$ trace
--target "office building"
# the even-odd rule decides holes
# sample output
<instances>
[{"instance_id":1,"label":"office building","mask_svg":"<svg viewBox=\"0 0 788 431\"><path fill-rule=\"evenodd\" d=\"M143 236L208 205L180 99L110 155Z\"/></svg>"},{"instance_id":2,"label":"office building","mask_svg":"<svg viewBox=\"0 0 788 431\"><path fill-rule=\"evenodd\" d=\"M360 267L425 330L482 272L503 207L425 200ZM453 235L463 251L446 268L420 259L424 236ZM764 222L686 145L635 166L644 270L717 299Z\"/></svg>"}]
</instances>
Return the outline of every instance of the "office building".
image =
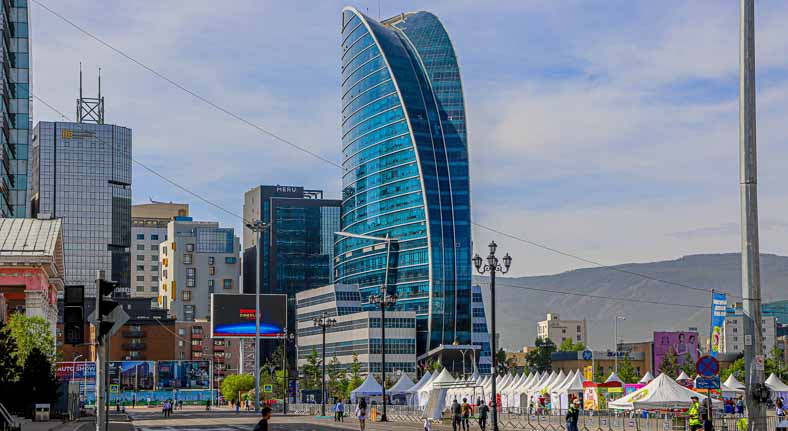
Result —
<instances>
[{"instance_id":1,"label":"office building","mask_svg":"<svg viewBox=\"0 0 788 431\"><path fill-rule=\"evenodd\" d=\"M167 240L159 244L159 264L161 271L161 282L158 301L160 306L167 309L171 317L181 321L191 321L210 318L210 294L239 293L240 262L239 264L240 244L232 228L221 228L217 222L203 222L193 221L191 217L177 217L168 223ZM137 256L134 263L141 262Z\"/></svg>"},{"instance_id":2,"label":"office building","mask_svg":"<svg viewBox=\"0 0 788 431\"><path fill-rule=\"evenodd\" d=\"M479 355L477 366L478 372L482 374L489 374L491 371L492 363L490 339L481 287L475 284L472 288L472 344L479 347L478 353Z\"/></svg>"},{"instance_id":3,"label":"office building","mask_svg":"<svg viewBox=\"0 0 788 431\"><path fill-rule=\"evenodd\" d=\"M381 351L381 318L380 311L361 311L361 297L357 288L350 285L329 285L323 287L296 293L296 302L298 366L300 370L307 362L309 357L315 351L320 359L322 352L322 328L315 325L313 319L326 313L336 319L336 325L326 329L326 359L329 364L336 358L336 369L343 372L349 372L355 353L360 365L360 372L365 375L371 371L376 374L382 372ZM416 370L416 316L414 311L387 311L385 320L386 326L386 375L394 377L398 371L415 378Z\"/></svg>"},{"instance_id":4,"label":"office building","mask_svg":"<svg viewBox=\"0 0 788 431\"><path fill-rule=\"evenodd\" d=\"M120 287L114 291L117 296L128 296L130 277L129 257L131 214L131 191L132 173L131 164L132 136L130 128L102 123L43 122L38 123L33 131L31 158L31 209L33 216L41 219L62 218L64 222L65 285L85 285L86 296L95 297L95 278L98 270L104 271L105 278L120 282Z\"/></svg>"},{"instance_id":5,"label":"office building","mask_svg":"<svg viewBox=\"0 0 788 431\"><path fill-rule=\"evenodd\" d=\"M131 205L131 253L134 257L131 267L131 297L138 297L155 299L158 295L160 273L159 268L159 244L167 239L167 224L176 217L184 217L189 216L189 208L187 204L155 202L145 204Z\"/></svg>"},{"instance_id":6,"label":"office building","mask_svg":"<svg viewBox=\"0 0 788 431\"><path fill-rule=\"evenodd\" d=\"M240 347L241 339L223 338L210 338L211 329L209 320L200 319L192 322L176 321L175 326L175 360L210 360L213 364L214 379L216 387L221 387L221 379L230 374L239 374Z\"/></svg>"},{"instance_id":7,"label":"office building","mask_svg":"<svg viewBox=\"0 0 788 431\"><path fill-rule=\"evenodd\" d=\"M582 343L587 345L587 340L586 323L585 319L581 320L561 320L559 314L555 313L548 313L545 320L538 322L537 336L542 339L549 339L554 342L559 347L564 340L569 339L573 344Z\"/></svg>"},{"instance_id":8,"label":"office building","mask_svg":"<svg viewBox=\"0 0 788 431\"><path fill-rule=\"evenodd\" d=\"M260 220L271 225L263 234L261 253L261 293L283 293L288 295L288 328L295 328L295 294L299 292L327 285L332 282L332 269L334 235L340 228L340 200L324 199L322 191L305 189L300 186L262 185L253 188L245 193L243 215L246 220ZM256 271L257 235L248 228L244 226L243 293L256 293ZM261 356L264 360L272 355L278 345L276 340L261 340ZM295 351L291 346L288 356L295 363Z\"/></svg>"},{"instance_id":9,"label":"office building","mask_svg":"<svg viewBox=\"0 0 788 431\"><path fill-rule=\"evenodd\" d=\"M30 130L32 125L30 85L31 81L30 36L30 15L27 1L14 0L2 2L0 8L4 18L2 28L2 60L3 70L2 77L4 102L0 106L3 118L0 136L2 143L0 151L0 218L16 217L21 218L28 217L28 166L30 142Z\"/></svg>"},{"instance_id":10,"label":"office building","mask_svg":"<svg viewBox=\"0 0 788 431\"><path fill-rule=\"evenodd\" d=\"M379 23L351 6L342 10L342 67L341 78L343 173L342 230L350 233L397 239L388 274L388 283L399 298L398 309L416 311L419 354L456 342L464 346L471 342L471 246L468 148L463 94L458 63L450 38L438 18L429 12L404 13ZM370 294L377 293L386 278L386 248L377 241L340 237L336 243L335 282L360 285L363 304Z\"/></svg>"},{"instance_id":11,"label":"office building","mask_svg":"<svg viewBox=\"0 0 788 431\"><path fill-rule=\"evenodd\" d=\"M29 317L41 317L47 321L54 336L58 314L56 299L64 290L64 270L62 220L49 220L0 218L0 322L5 321L12 313L20 312Z\"/></svg>"},{"instance_id":12,"label":"office building","mask_svg":"<svg viewBox=\"0 0 788 431\"><path fill-rule=\"evenodd\" d=\"M745 341L744 316L739 312L729 310L724 322L723 327L722 347L721 351L727 353L740 353L744 352ZM762 316L762 328L763 352L768 355L776 345L777 337L777 318L773 316Z\"/></svg>"}]
</instances>

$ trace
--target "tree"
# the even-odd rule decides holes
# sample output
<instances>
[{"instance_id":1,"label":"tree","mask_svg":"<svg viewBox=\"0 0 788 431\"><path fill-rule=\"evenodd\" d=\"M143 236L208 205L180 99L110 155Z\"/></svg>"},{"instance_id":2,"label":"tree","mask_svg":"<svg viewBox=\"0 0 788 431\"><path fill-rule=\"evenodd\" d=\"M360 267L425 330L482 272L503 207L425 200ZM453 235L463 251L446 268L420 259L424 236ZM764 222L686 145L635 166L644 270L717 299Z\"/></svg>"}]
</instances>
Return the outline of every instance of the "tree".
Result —
<instances>
[{"instance_id":1,"label":"tree","mask_svg":"<svg viewBox=\"0 0 788 431\"><path fill-rule=\"evenodd\" d=\"M23 366L28 355L36 348L48 358L50 362L54 362L55 358L55 345L53 335L50 331L50 327L48 323L44 318L36 316L29 317L22 313L13 313L10 318L7 327L3 329L8 331L11 336L14 340L17 346L16 360L19 367Z\"/></svg>"},{"instance_id":2,"label":"tree","mask_svg":"<svg viewBox=\"0 0 788 431\"><path fill-rule=\"evenodd\" d=\"M350 393L357 388L364 382L360 375L360 363L358 359L358 355L355 353L353 353L353 359L350 368L350 378L346 386L345 393L345 399L350 399Z\"/></svg>"},{"instance_id":3,"label":"tree","mask_svg":"<svg viewBox=\"0 0 788 431\"><path fill-rule=\"evenodd\" d=\"M680 370L684 372L688 376L691 378L697 374L696 367L691 355L687 352L683 358Z\"/></svg>"},{"instance_id":4,"label":"tree","mask_svg":"<svg viewBox=\"0 0 788 431\"><path fill-rule=\"evenodd\" d=\"M319 364L320 361L318 355L317 350L313 347L312 351L307 358L307 362L303 367L304 378L302 384L302 389L320 389L321 385L321 368Z\"/></svg>"},{"instance_id":5,"label":"tree","mask_svg":"<svg viewBox=\"0 0 788 431\"><path fill-rule=\"evenodd\" d=\"M240 375L230 375L224 378L221 385L221 392L223 397L227 400L233 403L238 402L239 391L241 395L254 388L254 376L247 374Z\"/></svg>"},{"instance_id":6,"label":"tree","mask_svg":"<svg viewBox=\"0 0 788 431\"><path fill-rule=\"evenodd\" d=\"M741 382L744 380L744 357L739 357L728 367L720 371L720 376L721 382L727 380L730 375L734 375L735 378Z\"/></svg>"},{"instance_id":7,"label":"tree","mask_svg":"<svg viewBox=\"0 0 788 431\"><path fill-rule=\"evenodd\" d=\"M672 346L668 350L668 351L663 358L659 368L660 373L664 373L673 378L677 377L679 372L679 368L677 362L677 357L675 351Z\"/></svg>"},{"instance_id":8,"label":"tree","mask_svg":"<svg viewBox=\"0 0 788 431\"><path fill-rule=\"evenodd\" d=\"M26 408L32 409L33 405L37 403L46 403L53 404L57 398L57 392L58 386L52 364L49 357L35 346L27 355L22 372L19 386L21 393L21 397L24 401Z\"/></svg>"},{"instance_id":9,"label":"tree","mask_svg":"<svg viewBox=\"0 0 788 431\"><path fill-rule=\"evenodd\" d=\"M586 348L585 344L581 342L575 343L574 344L570 338L565 338L562 342L557 351L566 352L573 352L584 351Z\"/></svg>"},{"instance_id":10,"label":"tree","mask_svg":"<svg viewBox=\"0 0 788 431\"><path fill-rule=\"evenodd\" d=\"M549 339L536 338L535 345L536 348L530 351L526 355L526 363L529 369L536 372L548 372L551 368L551 354L556 351L556 345Z\"/></svg>"},{"instance_id":11,"label":"tree","mask_svg":"<svg viewBox=\"0 0 788 431\"><path fill-rule=\"evenodd\" d=\"M16 343L9 331L5 330L6 326L0 322L0 382L13 382L17 381L21 372L21 368L17 362L17 357L18 351Z\"/></svg>"},{"instance_id":12,"label":"tree","mask_svg":"<svg viewBox=\"0 0 788 431\"><path fill-rule=\"evenodd\" d=\"M635 367L632 364L629 358L629 354L627 352L621 361L620 361L618 369L618 375L620 379L626 383L637 383L639 379L636 373Z\"/></svg>"},{"instance_id":13,"label":"tree","mask_svg":"<svg viewBox=\"0 0 788 431\"><path fill-rule=\"evenodd\" d=\"M328 364L327 367L327 391L329 397L337 399L344 399L347 383L347 379L345 379L342 371L339 367L339 363L338 359L335 355Z\"/></svg>"}]
</instances>

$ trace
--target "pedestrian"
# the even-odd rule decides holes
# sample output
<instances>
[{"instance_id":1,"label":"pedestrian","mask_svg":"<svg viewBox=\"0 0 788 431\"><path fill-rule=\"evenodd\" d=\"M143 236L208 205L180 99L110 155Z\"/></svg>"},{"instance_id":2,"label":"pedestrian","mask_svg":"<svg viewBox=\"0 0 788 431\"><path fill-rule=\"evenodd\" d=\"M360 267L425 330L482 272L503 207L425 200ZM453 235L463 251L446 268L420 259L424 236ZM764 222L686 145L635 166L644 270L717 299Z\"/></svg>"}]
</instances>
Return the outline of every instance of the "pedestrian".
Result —
<instances>
[{"instance_id":1,"label":"pedestrian","mask_svg":"<svg viewBox=\"0 0 788 431\"><path fill-rule=\"evenodd\" d=\"M471 413L472 407L467 403L467 398L463 398L461 406L461 413L462 417L461 422L463 431L469 431L469 420Z\"/></svg>"},{"instance_id":2,"label":"pedestrian","mask_svg":"<svg viewBox=\"0 0 788 431\"><path fill-rule=\"evenodd\" d=\"M487 417L489 412L489 408L480 398L477 402L478 408L478 416L479 426L481 431L486 431L486 425Z\"/></svg>"},{"instance_id":3,"label":"pedestrian","mask_svg":"<svg viewBox=\"0 0 788 431\"><path fill-rule=\"evenodd\" d=\"M453 431L458 431L458 428L461 428L461 407L457 400L458 399L454 399L450 407L450 411L452 418L452 427Z\"/></svg>"},{"instance_id":4,"label":"pedestrian","mask_svg":"<svg viewBox=\"0 0 788 431\"><path fill-rule=\"evenodd\" d=\"M146 407L150 407L151 398L150 397L146 397Z\"/></svg>"},{"instance_id":5,"label":"pedestrian","mask_svg":"<svg viewBox=\"0 0 788 431\"><path fill-rule=\"evenodd\" d=\"M778 418L778 422L780 422L784 419L786 415L783 398L782 397L778 397L775 403L776 414Z\"/></svg>"},{"instance_id":6,"label":"pedestrian","mask_svg":"<svg viewBox=\"0 0 788 431\"><path fill-rule=\"evenodd\" d=\"M344 412L344 406L341 400L342 399L338 399L336 403L334 408L335 418L335 422L343 422Z\"/></svg>"},{"instance_id":7,"label":"pedestrian","mask_svg":"<svg viewBox=\"0 0 788 431\"><path fill-rule=\"evenodd\" d=\"M364 431L365 429L365 425L367 405L365 399L361 398L358 403L355 414L358 419L359 423L359 430Z\"/></svg>"},{"instance_id":8,"label":"pedestrian","mask_svg":"<svg viewBox=\"0 0 788 431\"><path fill-rule=\"evenodd\" d=\"M736 405L737 414L742 415L744 414L744 402L742 396L740 395L737 400Z\"/></svg>"},{"instance_id":9,"label":"pedestrian","mask_svg":"<svg viewBox=\"0 0 788 431\"><path fill-rule=\"evenodd\" d=\"M261 410L261 416L262 416L261 420L257 423L253 429L253 431L268 431L268 422L270 419L272 411L269 406L264 406Z\"/></svg>"},{"instance_id":10,"label":"pedestrian","mask_svg":"<svg viewBox=\"0 0 788 431\"><path fill-rule=\"evenodd\" d=\"M432 431L432 422L430 418L425 418L423 423L423 427L424 431Z\"/></svg>"},{"instance_id":11,"label":"pedestrian","mask_svg":"<svg viewBox=\"0 0 788 431\"><path fill-rule=\"evenodd\" d=\"M703 426L699 416L700 412L699 399L697 396L691 396L692 403L688 411L688 414L690 431L695 431L701 429Z\"/></svg>"},{"instance_id":12,"label":"pedestrian","mask_svg":"<svg viewBox=\"0 0 788 431\"><path fill-rule=\"evenodd\" d=\"M136 406L136 394L132 394L132 408L135 408Z\"/></svg>"},{"instance_id":13,"label":"pedestrian","mask_svg":"<svg viewBox=\"0 0 788 431\"><path fill-rule=\"evenodd\" d=\"M240 400L236 400L235 404L236 408L236 412L237 414L240 413L240 404L241 404Z\"/></svg>"},{"instance_id":14,"label":"pedestrian","mask_svg":"<svg viewBox=\"0 0 788 431\"><path fill-rule=\"evenodd\" d=\"M711 397L706 397L702 404L701 411L701 415L703 426L704 431L714 431L713 420L713 406Z\"/></svg>"},{"instance_id":15,"label":"pedestrian","mask_svg":"<svg viewBox=\"0 0 788 431\"><path fill-rule=\"evenodd\" d=\"M206 411L209 411L211 406L211 402L210 400L206 400Z\"/></svg>"},{"instance_id":16,"label":"pedestrian","mask_svg":"<svg viewBox=\"0 0 788 431\"><path fill-rule=\"evenodd\" d=\"M568 409L565 417L566 421L567 431L578 431L579 407L579 400L575 399L572 403Z\"/></svg>"}]
</instances>

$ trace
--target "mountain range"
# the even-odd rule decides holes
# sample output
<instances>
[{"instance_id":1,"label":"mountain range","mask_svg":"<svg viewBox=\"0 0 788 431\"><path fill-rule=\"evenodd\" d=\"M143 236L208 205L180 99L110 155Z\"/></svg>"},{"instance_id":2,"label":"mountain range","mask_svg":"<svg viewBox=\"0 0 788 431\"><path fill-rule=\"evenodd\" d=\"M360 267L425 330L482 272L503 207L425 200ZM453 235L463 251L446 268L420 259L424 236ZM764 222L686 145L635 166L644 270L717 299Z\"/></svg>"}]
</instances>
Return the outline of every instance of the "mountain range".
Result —
<instances>
[{"instance_id":1,"label":"mountain range","mask_svg":"<svg viewBox=\"0 0 788 431\"><path fill-rule=\"evenodd\" d=\"M614 345L614 316L625 316L627 320L619 324L619 336L625 343L652 340L654 331L698 329L703 339L708 336L711 298L710 289L727 293L729 305L741 301L741 262L739 253L689 255L673 260L578 269L552 275L525 277L498 277L496 285L497 329L502 347L512 350L519 350L525 345L533 346L536 335L538 321L545 319L547 313L558 313L563 320L587 320L588 344L593 349L607 349ZM788 298L788 257L763 253L760 258L762 295L764 302ZM489 323L490 315L489 278L475 276L474 283L481 285ZM621 298L615 300L598 297Z\"/></svg>"}]
</instances>

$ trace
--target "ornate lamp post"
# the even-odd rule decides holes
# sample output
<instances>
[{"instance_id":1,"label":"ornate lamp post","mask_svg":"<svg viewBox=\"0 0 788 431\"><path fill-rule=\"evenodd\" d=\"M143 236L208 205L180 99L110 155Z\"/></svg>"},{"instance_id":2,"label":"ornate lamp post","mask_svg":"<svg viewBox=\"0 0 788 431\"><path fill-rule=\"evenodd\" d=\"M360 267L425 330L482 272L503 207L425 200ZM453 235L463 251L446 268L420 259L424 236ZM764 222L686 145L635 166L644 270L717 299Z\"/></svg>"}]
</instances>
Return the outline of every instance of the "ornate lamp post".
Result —
<instances>
[{"instance_id":1,"label":"ornate lamp post","mask_svg":"<svg viewBox=\"0 0 788 431\"><path fill-rule=\"evenodd\" d=\"M385 287L383 287L381 295L370 295L369 300L370 304L379 305L381 312L381 355L382 377L382 401L383 409L380 421L387 422L387 413L386 408L387 404L385 383L386 385L386 367L385 344L385 312L386 308L395 305L397 301L397 295L385 293Z\"/></svg>"},{"instance_id":2,"label":"ornate lamp post","mask_svg":"<svg viewBox=\"0 0 788 431\"><path fill-rule=\"evenodd\" d=\"M483 264L483 259L477 254L473 257L473 262L476 269L479 274L490 273L491 309L491 325L492 329L491 338L492 364L492 431L498 431L497 412L497 395L496 386L497 364L496 335L495 281L496 273L504 274L508 272L511 265L512 259L508 253L502 258L503 266L500 265L498 259L495 255L497 245L493 240L489 245L490 254L487 257L487 264Z\"/></svg>"},{"instance_id":3,"label":"ornate lamp post","mask_svg":"<svg viewBox=\"0 0 788 431\"><path fill-rule=\"evenodd\" d=\"M336 319L330 318L327 312L323 312L320 316L314 319L314 325L322 328L322 368L321 391L321 416L325 416L326 400L326 359L326 329L336 325Z\"/></svg>"}]
</instances>

